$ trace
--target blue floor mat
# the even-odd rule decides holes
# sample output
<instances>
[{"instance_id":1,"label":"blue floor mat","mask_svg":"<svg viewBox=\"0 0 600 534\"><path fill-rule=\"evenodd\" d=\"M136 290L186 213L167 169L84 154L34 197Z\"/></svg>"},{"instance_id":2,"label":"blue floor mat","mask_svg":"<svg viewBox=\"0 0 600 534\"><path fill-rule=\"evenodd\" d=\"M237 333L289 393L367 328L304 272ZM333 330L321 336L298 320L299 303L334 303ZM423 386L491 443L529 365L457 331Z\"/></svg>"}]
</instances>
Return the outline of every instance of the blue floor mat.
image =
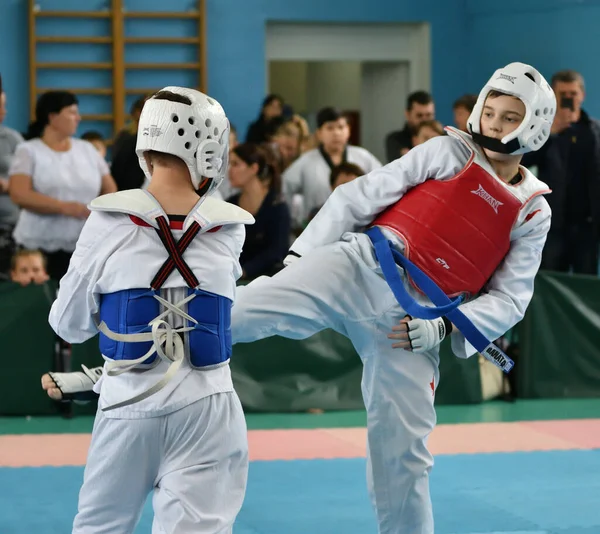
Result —
<instances>
[{"instance_id":1,"label":"blue floor mat","mask_svg":"<svg viewBox=\"0 0 600 534\"><path fill-rule=\"evenodd\" d=\"M437 534L600 534L600 450L444 456L437 457L431 480ZM365 486L365 460L328 460L255 462L251 466L247 496L234 530L234 534L376 534L376 529ZM62 534L70 532L84 469L75 467L45 468L0 468L0 534L23 534L27 533ZM152 511L148 501L136 534L149 533L151 529Z\"/></svg>"}]
</instances>

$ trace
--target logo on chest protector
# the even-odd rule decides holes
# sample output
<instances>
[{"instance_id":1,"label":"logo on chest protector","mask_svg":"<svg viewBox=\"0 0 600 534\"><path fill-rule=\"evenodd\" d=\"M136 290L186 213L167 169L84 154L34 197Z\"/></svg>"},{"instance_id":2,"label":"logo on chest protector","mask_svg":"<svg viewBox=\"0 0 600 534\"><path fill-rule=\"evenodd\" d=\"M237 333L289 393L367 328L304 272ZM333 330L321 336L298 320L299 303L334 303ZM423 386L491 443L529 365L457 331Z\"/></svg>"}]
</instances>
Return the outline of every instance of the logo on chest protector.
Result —
<instances>
[{"instance_id":1,"label":"logo on chest protector","mask_svg":"<svg viewBox=\"0 0 600 534\"><path fill-rule=\"evenodd\" d=\"M494 210L498 214L498 207L504 204L494 198L479 184L478 189L470 192L480 197L486 201Z\"/></svg>"},{"instance_id":2,"label":"logo on chest protector","mask_svg":"<svg viewBox=\"0 0 600 534\"><path fill-rule=\"evenodd\" d=\"M442 258L436 258L436 262L438 263L444 268L448 270L450 269L450 268L446 261Z\"/></svg>"},{"instance_id":3,"label":"logo on chest protector","mask_svg":"<svg viewBox=\"0 0 600 534\"><path fill-rule=\"evenodd\" d=\"M507 365L507 361L504 357L501 352L492 345L491 345L486 348L484 352L488 355L495 361L496 361L501 368L503 368Z\"/></svg>"}]
</instances>

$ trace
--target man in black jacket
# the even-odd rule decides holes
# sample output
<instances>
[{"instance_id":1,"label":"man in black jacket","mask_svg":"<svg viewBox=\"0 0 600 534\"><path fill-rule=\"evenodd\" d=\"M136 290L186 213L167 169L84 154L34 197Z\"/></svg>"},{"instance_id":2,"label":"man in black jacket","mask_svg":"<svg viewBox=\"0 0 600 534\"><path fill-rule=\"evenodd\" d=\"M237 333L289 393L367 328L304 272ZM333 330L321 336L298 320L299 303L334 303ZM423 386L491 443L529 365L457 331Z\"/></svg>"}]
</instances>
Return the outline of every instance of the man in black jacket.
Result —
<instances>
[{"instance_id":1,"label":"man in black jacket","mask_svg":"<svg viewBox=\"0 0 600 534\"><path fill-rule=\"evenodd\" d=\"M425 91L417 91L410 94L407 99L405 114L406 120L405 126L402 130L391 132L386 139L386 155L388 162L393 161L404 155L414 146L412 138L419 124L425 121L430 121L435 119L435 105L432 96Z\"/></svg>"},{"instance_id":2,"label":"man in black jacket","mask_svg":"<svg viewBox=\"0 0 600 534\"><path fill-rule=\"evenodd\" d=\"M552 224L544 250L541 269L597 275L598 271L598 259L600 228L600 121L591 118L581 107L585 94L584 80L580 73L570 70L556 72L551 83L557 98L558 109L552 126L550 139L539 151L526 154L522 164L531 168L536 175L552 189L553 193L547 197L553 213Z\"/></svg>"}]
</instances>

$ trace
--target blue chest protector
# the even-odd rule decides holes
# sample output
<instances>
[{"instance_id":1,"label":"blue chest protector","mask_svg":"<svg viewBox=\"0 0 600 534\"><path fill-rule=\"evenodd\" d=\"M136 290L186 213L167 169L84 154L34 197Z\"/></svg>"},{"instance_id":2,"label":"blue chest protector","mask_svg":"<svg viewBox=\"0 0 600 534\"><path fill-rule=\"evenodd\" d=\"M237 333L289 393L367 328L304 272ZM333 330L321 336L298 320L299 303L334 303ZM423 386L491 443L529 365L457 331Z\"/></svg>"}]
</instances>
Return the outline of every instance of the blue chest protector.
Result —
<instances>
[{"instance_id":1,"label":"blue chest protector","mask_svg":"<svg viewBox=\"0 0 600 534\"><path fill-rule=\"evenodd\" d=\"M184 318L184 327L192 328L183 334L175 334L186 336L190 362L193 367L202 368L219 365L230 359L232 350L231 327L231 313L232 301L225 297L197 289L187 289L187 296L195 295L187 304L187 313L197 321L196 324ZM150 323L165 311L160 302L155 296L158 292L152 289L131 289L103 295L100 307L100 319L114 334L131 334L150 333L152 329ZM113 360L137 360L152 349L153 341L130 342L113 339L100 332L100 351L104 356ZM143 368L154 365L158 357L155 352L138 367Z\"/></svg>"},{"instance_id":2,"label":"blue chest protector","mask_svg":"<svg viewBox=\"0 0 600 534\"><path fill-rule=\"evenodd\" d=\"M158 363L158 357L172 361L181 360L184 354L188 356L192 366L199 369L222 365L230 359L232 350L231 325L231 313L232 301L228 298L198 289L199 282L183 258L183 253L200 230L199 223L193 222L180 239L176 243L165 217L158 217L156 230L168 253L168 258L156 274L148 289L130 289L102 295L100 306L100 350L104 357L117 363L113 364L125 371L132 368L148 369ZM175 269L179 271L188 286L185 299L178 303L171 303L160 296L160 288ZM177 315L183 320L183 326L177 328L166 319L168 315ZM178 349L177 354L172 350L175 345Z\"/></svg>"}]
</instances>

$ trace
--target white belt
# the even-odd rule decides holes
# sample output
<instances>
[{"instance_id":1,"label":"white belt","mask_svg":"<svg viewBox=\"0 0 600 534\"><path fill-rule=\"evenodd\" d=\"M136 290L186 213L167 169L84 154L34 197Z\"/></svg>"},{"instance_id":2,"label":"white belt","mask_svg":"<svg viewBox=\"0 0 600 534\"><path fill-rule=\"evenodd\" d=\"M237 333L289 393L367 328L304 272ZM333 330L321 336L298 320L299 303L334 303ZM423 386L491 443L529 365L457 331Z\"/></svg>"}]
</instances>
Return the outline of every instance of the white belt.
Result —
<instances>
[{"instance_id":1,"label":"white belt","mask_svg":"<svg viewBox=\"0 0 600 534\"><path fill-rule=\"evenodd\" d=\"M131 398L104 408L103 411L108 411L134 404L148 398L159 391L170 381L180 368L185 355L184 344L180 334L191 331L194 327L186 327L174 328L162 318L172 312L196 324L196 320L180 308L197 296L193 293L175 305L157 295L153 295L167 309L148 324L152 328L151 332L134 334L121 334L111 331L103 320L98 327L99 331L114 341L127 342L145 342L152 341L153 345L146 354L134 360L113 360L103 356L107 363L105 372L109 376L117 376L128 371L132 370L144 362L155 353L163 360L170 363L169 367L160 381L142 393Z\"/></svg>"}]
</instances>

